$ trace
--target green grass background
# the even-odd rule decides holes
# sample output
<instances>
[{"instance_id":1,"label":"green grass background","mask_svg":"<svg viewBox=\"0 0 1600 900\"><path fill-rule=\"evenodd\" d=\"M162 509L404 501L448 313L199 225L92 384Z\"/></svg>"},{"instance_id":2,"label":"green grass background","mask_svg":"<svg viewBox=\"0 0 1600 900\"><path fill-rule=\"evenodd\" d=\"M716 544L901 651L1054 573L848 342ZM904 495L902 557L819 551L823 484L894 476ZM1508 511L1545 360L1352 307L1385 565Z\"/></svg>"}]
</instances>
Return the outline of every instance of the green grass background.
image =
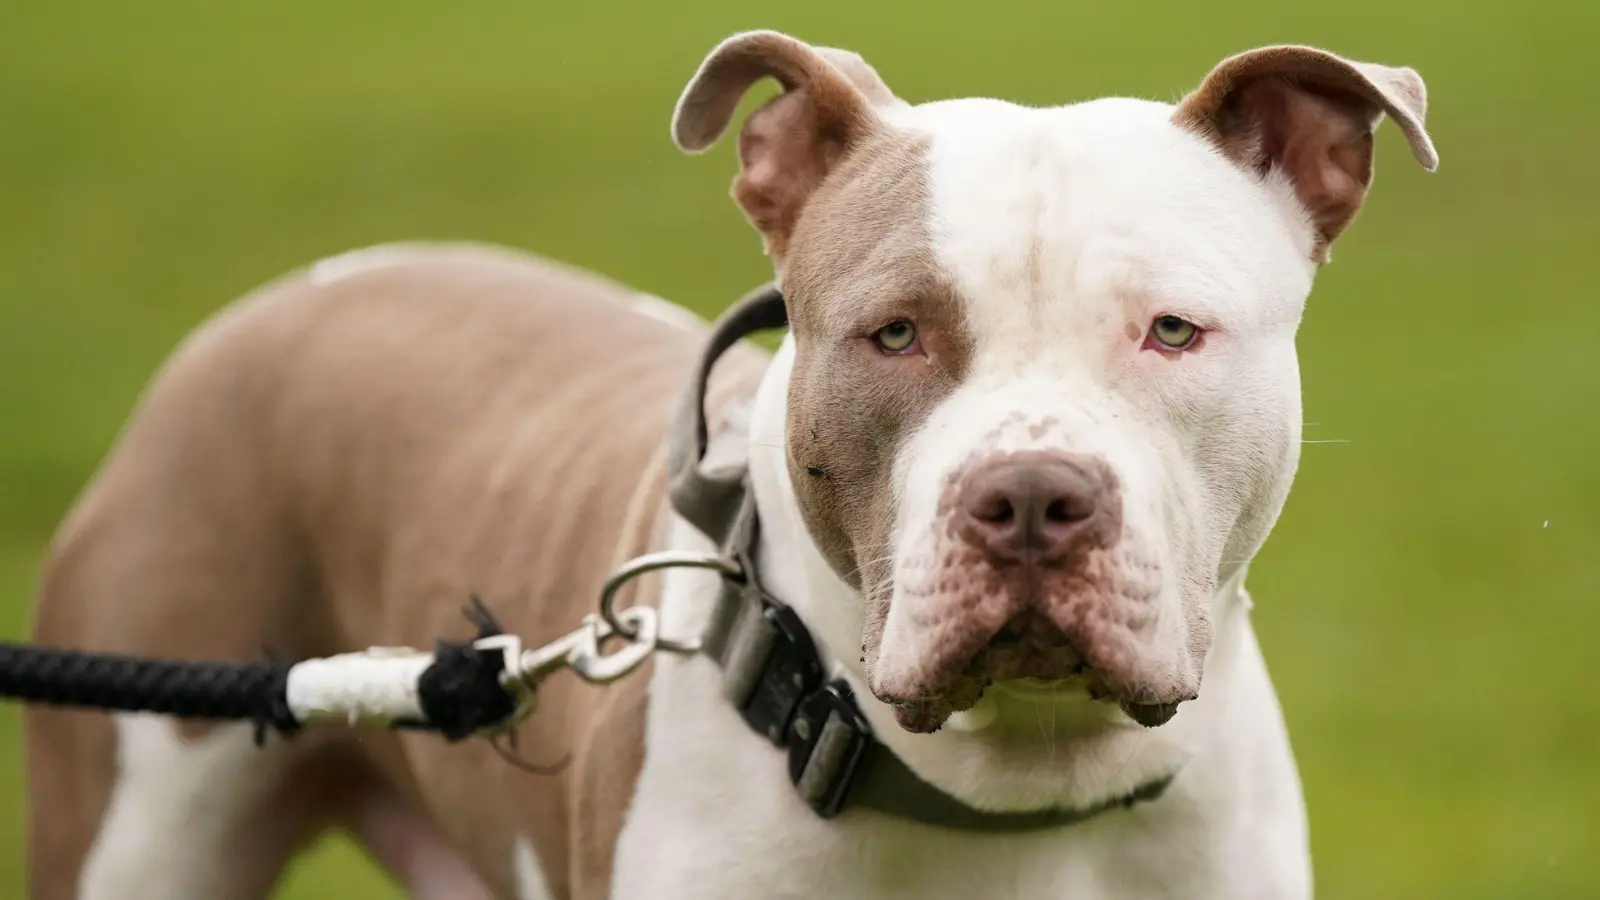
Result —
<instances>
[{"instance_id":1,"label":"green grass background","mask_svg":"<svg viewBox=\"0 0 1600 900\"><path fill-rule=\"evenodd\" d=\"M1377 187L1314 293L1301 336L1309 440L1299 480L1280 525L1252 574L1258 621L1304 773L1321 898L1583 898L1600 896L1600 688L1593 665L1600 622L1600 449L1595 281L1600 3L1479 4L1431 0L1351 0L1342 4L1037 2L862 4L831 0L768 7L717 0L675 4L341 0L259 2L20 0L0 6L0 637L24 636L36 567L51 530L109 445L142 384L181 335L222 303L287 268L351 247L396 239L467 238L503 242L587 265L710 314L768 273L757 243L725 195L734 164L728 144L699 160L678 155L666 134L673 100L706 51L732 30L767 26L863 52L907 99L986 94L1042 105L1113 93L1173 100L1225 54L1268 42L1314 42L1354 57L1417 67L1427 79L1441 170L1429 177L1412 163L1392 125L1380 134ZM355 900L398 896L345 841L333 839L296 865L279 897ZM0 707L0 897L21 897L24 830L16 709Z\"/></svg>"}]
</instances>

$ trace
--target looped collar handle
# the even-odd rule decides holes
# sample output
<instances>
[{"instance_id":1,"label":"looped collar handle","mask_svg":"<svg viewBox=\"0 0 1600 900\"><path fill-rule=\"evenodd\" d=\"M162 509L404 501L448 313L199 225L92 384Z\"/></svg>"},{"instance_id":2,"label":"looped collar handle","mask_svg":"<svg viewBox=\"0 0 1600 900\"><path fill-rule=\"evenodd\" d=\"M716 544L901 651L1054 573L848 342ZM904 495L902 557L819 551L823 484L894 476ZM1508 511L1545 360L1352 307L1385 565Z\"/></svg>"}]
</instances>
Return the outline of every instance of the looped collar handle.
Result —
<instances>
[{"instance_id":1,"label":"looped collar handle","mask_svg":"<svg viewBox=\"0 0 1600 900\"><path fill-rule=\"evenodd\" d=\"M767 283L746 294L717 319L690 381L682 395L668 434L668 489L671 505L685 519L720 545L726 540L743 499L746 464L743 458L707 462L708 434L705 400L711 372L716 361L737 342L757 332L787 327L788 317L784 297L773 283Z\"/></svg>"}]
</instances>

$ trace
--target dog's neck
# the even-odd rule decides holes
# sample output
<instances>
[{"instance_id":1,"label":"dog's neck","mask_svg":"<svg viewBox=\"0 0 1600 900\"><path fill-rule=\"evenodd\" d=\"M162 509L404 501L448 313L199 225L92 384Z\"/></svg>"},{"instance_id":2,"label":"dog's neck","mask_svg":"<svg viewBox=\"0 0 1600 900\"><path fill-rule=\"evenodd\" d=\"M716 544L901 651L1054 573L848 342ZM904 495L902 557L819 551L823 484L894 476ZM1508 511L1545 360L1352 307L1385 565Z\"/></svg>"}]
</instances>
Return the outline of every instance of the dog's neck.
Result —
<instances>
[{"instance_id":1,"label":"dog's neck","mask_svg":"<svg viewBox=\"0 0 1600 900\"><path fill-rule=\"evenodd\" d=\"M763 585L797 612L812 635L831 675L848 680L879 740L928 781L972 806L1015 811L1049 805L1090 806L1176 772L1208 738L1214 697L1229 691L1234 650L1249 631L1249 599L1243 588L1247 562L1226 571L1211 604L1217 637L1206 667L1204 699L1185 706L1176 721L1158 730L1129 729L1111 739L1082 740L1109 715L1105 705L1083 698L1039 698L992 690L970 711L957 714L935 735L913 735L898 727L891 707L871 697L860 649L866 612L861 595L834 572L808 533L785 463L786 402L795 349L792 336L785 338L756 394L750 416L750 475L761 524L758 557Z\"/></svg>"}]
</instances>

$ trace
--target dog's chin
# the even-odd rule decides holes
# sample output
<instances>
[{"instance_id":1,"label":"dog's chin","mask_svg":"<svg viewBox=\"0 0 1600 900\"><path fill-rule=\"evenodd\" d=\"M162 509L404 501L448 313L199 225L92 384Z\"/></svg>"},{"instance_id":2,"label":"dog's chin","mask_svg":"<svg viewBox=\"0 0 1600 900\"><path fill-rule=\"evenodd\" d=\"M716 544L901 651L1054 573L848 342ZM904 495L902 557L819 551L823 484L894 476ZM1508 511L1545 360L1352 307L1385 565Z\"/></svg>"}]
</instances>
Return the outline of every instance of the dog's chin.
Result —
<instances>
[{"instance_id":1,"label":"dog's chin","mask_svg":"<svg viewBox=\"0 0 1600 900\"><path fill-rule=\"evenodd\" d=\"M888 692L876 692L877 698L893 707L897 723L908 732L923 734L936 733L958 716L957 727L969 731L987 718L981 711L973 712L985 698L997 695L1012 700L1038 704L1091 706L1103 711L1105 724L1118 724L1117 710L1122 714L1121 724L1136 723L1149 729L1164 725L1176 715L1179 702L1139 702L1111 691L1100 673L1088 668L1079 660L1064 661L1052 655L1016 654L1008 647L990 647L976 655L960 673L940 680L938 688L919 692L911 699Z\"/></svg>"},{"instance_id":2,"label":"dog's chin","mask_svg":"<svg viewBox=\"0 0 1600 900\"><path fill-rule=\"evenodd\" d=\"M1124 699L1111 703L1101 682L1090 675L1070 678L1054 679L1021 678L995 682L992 689L1015 698L1040 703L1062 703L1078 700L1100 701L1107 712L1108 721L1113 718L1110 711L1113 706L1125 717L1146 728L1160 727L1176 716L1179 703L1139 703Z\"/></svg>"},{"instance_id":3,"label":"dog's chin","mask_svg":"<svg viewBox=\"0 0 1600 900\"><path fill-rule=\"evenodd\" d=\"M938 732L952 717L970 713L993 691L1038 701L1054 702L1072 699L1088 700L1094 695L1081 663L1076 657L1051 661L1031 654L1017 654L1011 648L990 646L981 651L955 673L937 680L937 687L919 692L911 699L889 692L878 692L878 698L894 707L897 723L908 732L926 734Z\"/></svg>"},{"instance_id":4,"label":"dog's chin","mask_svg":"<svg viewBox=\"0 0 1600 900\"><path fill-rule=\"evenodd\" d=\"M891 701L899 725L909 733L930 734L946 731L975 733L993 729L1002 710L1022 713L1031 720L1041 715L1048 715L1052 724L1084 733L1118 729L1157 728L1176 716L1178 704L1140 704L1097 697L1092 685L1085 678L1044 679L1022 678L994 682L972 694L934 696L910 701Z\"/></svg>"}]
</instances>

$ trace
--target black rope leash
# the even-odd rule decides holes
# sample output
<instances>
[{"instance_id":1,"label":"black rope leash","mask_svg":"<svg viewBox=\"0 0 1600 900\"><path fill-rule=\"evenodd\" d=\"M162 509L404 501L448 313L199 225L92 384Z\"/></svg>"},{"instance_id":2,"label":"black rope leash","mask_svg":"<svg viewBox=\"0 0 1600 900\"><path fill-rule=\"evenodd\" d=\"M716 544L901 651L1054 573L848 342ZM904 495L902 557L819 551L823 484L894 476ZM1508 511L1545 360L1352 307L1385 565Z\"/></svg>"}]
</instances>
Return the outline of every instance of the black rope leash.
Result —
<instances>
[{"instance_id":1,"label":"black rope leash","mask_svg":"<svg viewBox=\"0 0 1600 900\"><path fill-rule=\"evenodd\" d=\"M79 651L34 645L0 643L0 697L32 704L158 714L183 718L255 722L257 742L262 743L269 728L287 739L304 725L290 701L290 680L296 665L272 659L256 662L181 661ZM518 710L517 701L501 682L505 661L503 654L477 648L474 641L457 643L440 640L427 666L416 679L415 696L423 718L398 718L391 722L394 727L435 731L454 742L506 723ZM480 631L479 639L501 634L501 629L476 596L466 613Z\"/></svg>"},{"instance_id":2,"label":"black rope leash","mask_svg":"<svg viewBox=\"0 0 1600 900\"><path fill-rule=\"evenodd\" d=\"M48 647L0 643L0 696L35 704L95 708L111 711L150 712L174 717L254 721L261 730L269 727L288 737L301 726L288 707L286 693L290 665L273 661L254 663L173 661L108 654L85 653Z\"/></svg>"}]
</instances>

